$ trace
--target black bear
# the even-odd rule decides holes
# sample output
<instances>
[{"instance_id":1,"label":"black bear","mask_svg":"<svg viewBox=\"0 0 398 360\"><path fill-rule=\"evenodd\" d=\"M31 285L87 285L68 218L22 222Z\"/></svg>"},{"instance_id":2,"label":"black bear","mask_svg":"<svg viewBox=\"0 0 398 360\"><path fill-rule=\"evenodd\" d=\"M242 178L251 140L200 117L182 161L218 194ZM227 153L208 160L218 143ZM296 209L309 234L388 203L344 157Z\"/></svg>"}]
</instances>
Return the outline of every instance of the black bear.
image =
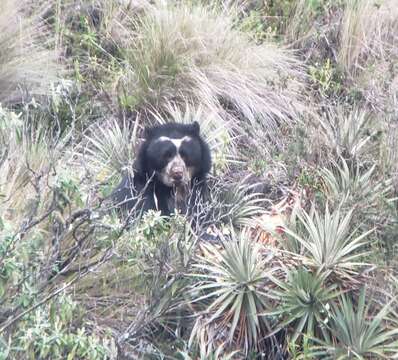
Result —
<instances>
[{"instance_id":1,"label":"black bear","mask_svg":"<svg viewBox=\"0 0 398 360\"><path fill-rule=\"evenodd\" d=\"M200 135L200 126L196 121L190 124L170 123L145 129L144 140L139 150L132 175L125 175L120 184L113 193L112 198L119 208L125 211L137 210L139 211L160 210L162 215L168 216L177 211L186 214L190 214L199 200L204 196L207 187L206 177L211 167L211 157L209 147Z\"/></svg>"}]
</instances>

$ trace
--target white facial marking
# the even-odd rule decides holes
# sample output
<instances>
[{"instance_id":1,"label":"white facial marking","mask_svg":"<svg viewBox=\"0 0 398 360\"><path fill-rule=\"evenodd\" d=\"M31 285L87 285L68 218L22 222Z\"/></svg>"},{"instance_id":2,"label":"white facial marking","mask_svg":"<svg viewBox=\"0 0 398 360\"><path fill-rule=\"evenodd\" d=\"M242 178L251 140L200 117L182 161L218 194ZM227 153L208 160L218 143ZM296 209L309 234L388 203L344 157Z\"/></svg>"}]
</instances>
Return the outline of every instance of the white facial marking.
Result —
<instances>
[{"instance_id":1,"label":"white facial marking","mask_svg":"<svg viewBox=\"0 0 398 360\"><path fill-rule=\"evenodd\" d=\"M174 181L172 177L169 175L172 173L172 169L177 169L177 168L181 169L182 173L181 185L182 184L188 184L191 178L191 174L190 173L189 168L187 168L184 161L178 153L171 160L163 170L160 174L163 183L170 187L174 185Z\"/></svg>"},{"instance_id":2,"label":"white facial marking","mask_svg":"<svg viewBox=\"0 0 398 360\"><path fill-rule=\"evenodd\" d=\"M187 141L191 140L191 137L189 136L185 136L182 138L172 138L165 136L161 136L155 141L171 141L176 147L178 153L178 151L183 141Z\"/></svg>"},{"instance_id":3,"label":"white facial marking","mask_svg":"<svg viewBox=\"0 0 398 360\"><path fill-rule=\"evenodd\" d=\"M170 141L175 145L176 149L176 153L174 157L170 161L164 169L159 174L162 181L165 185L172 187L176 185L175 181L171 175L172 169L180 168L182 171L182 178L179 186L185 186L191 181L193 170L192 168L187 168L185 163L179 153L179 149L184 141L189 141L193 139L189 136L185 136L181 138L171 138L166 136L162 136L158 138L157 137L156 141Z\"/></svg>"}]
</instances>

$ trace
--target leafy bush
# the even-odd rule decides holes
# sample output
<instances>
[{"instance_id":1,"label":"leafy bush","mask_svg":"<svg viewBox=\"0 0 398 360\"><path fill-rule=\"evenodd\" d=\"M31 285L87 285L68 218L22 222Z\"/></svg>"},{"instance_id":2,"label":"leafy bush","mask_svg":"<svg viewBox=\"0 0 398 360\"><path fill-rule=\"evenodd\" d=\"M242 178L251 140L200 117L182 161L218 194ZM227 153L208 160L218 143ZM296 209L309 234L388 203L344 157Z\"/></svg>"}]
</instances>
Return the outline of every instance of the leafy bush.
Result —
<instances>
[{"instance_id":1,"label":"leafy bush","mask_svg":"<svg viewBox=\"0 0 398 360\"><path fill-rule=\"evenodd\" d=\"M51 302L46 306L38 309L22 320L15 335L15 340L11 343L9 355L17 357L23 356L29 359L34 359L38 358L45 359L49 358L54 359L84 359L91 360L110 359L115 358L115 345L111 339L103 338L90 333L89 329L79 323L79 310L77 304L71 300L68 296L63 296Z\"/></svg>"}]
</instances>

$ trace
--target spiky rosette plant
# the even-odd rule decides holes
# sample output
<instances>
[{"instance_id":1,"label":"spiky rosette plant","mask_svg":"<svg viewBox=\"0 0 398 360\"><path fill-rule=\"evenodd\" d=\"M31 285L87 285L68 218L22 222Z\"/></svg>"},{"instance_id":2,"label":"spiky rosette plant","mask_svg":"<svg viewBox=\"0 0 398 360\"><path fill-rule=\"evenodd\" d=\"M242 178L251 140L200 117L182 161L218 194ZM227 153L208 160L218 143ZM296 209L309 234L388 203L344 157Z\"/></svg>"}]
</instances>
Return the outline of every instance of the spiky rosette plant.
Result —
<instances>
[{"instance_id":1,"label":"spiky rosette plant","mask_svg":"<svg viewBox=\"0 0 398 360\"><path fill-rule=\"evenodd\" d=\"M120 124L116 119L112 119L104 123L94 124L89 128L85 137L85 142L83 143L81 152L83 160L93 171L103 175L110 175L113 171L121 172L127 168L132 168L136 152L137 141L138 121L134 128L130 128L126 122Z\"/></svg>"},{"instance_id":2,"label":"spiky rosette plant","mask_svg":"<svg viewBox=\"0 0 398 360\"><path fill-rule=\"evenodd\" d=\"M396 322L387 325L392 316L393 312L391 303L387 303L383 308L377 311L372 311L372 301L367 299L365 288L362 289L356 305L351 299L349 295L342 295L338 303L334 304L330 313L329 320L325 327L328 331L324 331L324 339L317 339L316 342L320 345L314 346L311 356L320 357L323 359L371 359L375 358L384 359L388 359L395 358L398 353L398 346Z\"/></svg>"},{"instance_id":3,"label":"spiky rosette plant","mask_svg":"<svg viewBox=\"0 0 398 360\"><path fill-rule=\"evenodd\" d=\"M191 275L200 280L192 289L193 303L203 308L203 314L198 318L191 335L191 343L198 342L202 329L209 328L209 331L214 331L214 337L208 340L213 344L213 348L216 348L218 343L226 341L232 347L236 347L244 350L246 354L251 350L261 348L263 344L260 339L270 330L266 317L262 315L269 307L269 298L265 289L268 277L268 272L265 260L260 255L260 249L258 244L254 243L246 230L229 240L223 242L223 249L219 249L215 246L208 246L205 256L200 257L198 263L193 266L198 271Z\"/></svg>"},{"instance_id":4,"label":"spiky rosette plant","mask_svg":"<svg viewBox=\"0 0 398 360\"><path fill-rule=\"evenodd\" d=\"M325 274L314 274L306 269L291 270L288 274L287 281L282 281L274 277L272 279L278 287L271 293L279 300L279 304L275 310L269 314L281 316L281 322L277 328L289 328L292 342L296 342L300 336L304 335L309 336L313 336L319 332L324 320L328 316L327 311L333 299L338 296L337 285L333 284L329 285L325 284Z\"/></svg>"},{"instance_id":5,"label":"spiky rosette plant","mask_svg":"<svg viewBox=\"0 0 398 360\"><path fill-rule=\"evenodd\" d=\"M344 208L354 208L357 214L356 223L365 222L364 226L368 226L373 222L377 222L380 217L380 208L384 203L389 204L395 201L392 196L393 192L393 188L391 179L381 178L377 173L376 169L377 165L375 164L367 169L363 169L357 164L351 165L344 159L340 157L339 163L335 163L333 168L324 168L320 170L321 177L324 183L327 198L335 207L342 203Z\"/></svg>"},{"instance_id":6,"label":"spiky rosette plant","mask_svg":"<svg viewBox=\"0 0 398 360\"><path fill-rule=\"evenodd\" d=\"M372 231L372 230L359 234L351 226L352 219L354 210L352 209L345 213L338 207L331 212L327 204L324 209L324 214L313 208L309 214L304 209L296 214L298 223L295 232L289 229L285 229L286 234L295 241L286 242L286 246L295 242L295 249L306 264L315 270L320 274L324 273L328 275L333 274L339 278L354 279L361 267L367 265L363 260L368 253L365 246L371 242L367 237Z\"/></svg>"}]
</instances>

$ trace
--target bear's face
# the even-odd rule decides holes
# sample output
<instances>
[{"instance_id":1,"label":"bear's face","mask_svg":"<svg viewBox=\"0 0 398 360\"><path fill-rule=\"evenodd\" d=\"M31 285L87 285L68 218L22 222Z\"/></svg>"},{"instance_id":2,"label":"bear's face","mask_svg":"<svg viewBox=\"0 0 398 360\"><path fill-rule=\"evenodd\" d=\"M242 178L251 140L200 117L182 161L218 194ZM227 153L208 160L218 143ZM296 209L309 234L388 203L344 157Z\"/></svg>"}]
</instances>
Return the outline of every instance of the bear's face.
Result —
<instances>
[{"instance_id":1,"label":"bear's face","mask_svg":"<svg viewBox=\"0 0 398 360\"><path fill-rule=\"evenodd\" d=\"M150 175L154 173L158 180L165 185L169 187L180 187L189 185L194 176L201 171L203 164L203 147L199 135L199 125L195 123L191 125L182 125L178 128L173 127L172 132L170 127L164 126L159 128L147 130L147 138L144 150L145 167Z\"/></svg>"}]
</instances>

